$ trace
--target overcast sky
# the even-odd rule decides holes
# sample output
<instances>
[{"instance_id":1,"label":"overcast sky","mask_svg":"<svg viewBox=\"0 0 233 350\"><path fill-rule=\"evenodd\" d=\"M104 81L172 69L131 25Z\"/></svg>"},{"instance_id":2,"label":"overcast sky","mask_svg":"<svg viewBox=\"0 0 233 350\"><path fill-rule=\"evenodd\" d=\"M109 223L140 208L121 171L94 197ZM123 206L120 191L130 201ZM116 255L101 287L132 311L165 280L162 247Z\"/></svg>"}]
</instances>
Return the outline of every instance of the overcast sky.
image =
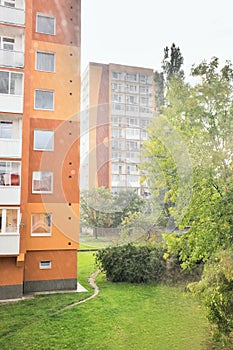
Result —
<instances>
[{"instance_id":1,"label":"overcast sky","mask_svg":"<svg viewBox=\"0 0 233 350\"><path fill-rule=\"evenodd\" d=\"M115 63L151 68L160 70L164 47L174 43L179 46L184 57L186 75L188 75L191 65L199 63L203 59L209 60L213 56L219 57L222 64L229 58L233 63L233 0L113 0L82 0L82 72L86 67L88 62Z\"/></svg>"}]
</instances>

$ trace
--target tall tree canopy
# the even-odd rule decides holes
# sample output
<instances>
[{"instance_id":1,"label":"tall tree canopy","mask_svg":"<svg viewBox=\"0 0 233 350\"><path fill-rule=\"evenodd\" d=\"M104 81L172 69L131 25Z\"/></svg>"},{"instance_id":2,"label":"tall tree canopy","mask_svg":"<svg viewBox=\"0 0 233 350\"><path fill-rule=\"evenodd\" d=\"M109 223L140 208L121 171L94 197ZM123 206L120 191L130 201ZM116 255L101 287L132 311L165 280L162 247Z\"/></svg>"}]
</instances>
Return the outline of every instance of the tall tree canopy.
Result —
<instances>
[{"instance_id":1,"label":"tall tree canopy","mask_svg":"<svg viewBox=\"0 0 233 350\"><path fill-rule=\"evenodd\" d=\"M184 77L184 72L182 68L184 61L182 54L179 47L178 47L173 43L170 50L167 45L164 49L164 56L162 61L161 72L155 70L154 76L155 98L155 102L157 114L159 116L162 112L162 107L165 103L165 88L168 88L170 80L173 76L177 76Z\"/></svg>"},{"instance_id":2,"label":"tall tree canopy","mask_svg":"<svg viewBox=\"0 0 233 350\"><path fill-rule=\"evenodd\" d=\"M159 220L164 219L168 223L173 221L175 226L187 229L181 234L174 233L166 235L168 251L177 254L184 268L190 268L198 263L204 263L204 271L201 281L189 287L196 293L201 296L207 308L207 317L213 325L213 333L220 344L216 348L227 349L233 349L233 300L232 296L233 280L232 268L233 264L233 97L233 71L231 62L226 62L224 66L220 68L218 59L214 57L209 63L203 62L192 69L192 76L197 78L197 84L193 86L185 82L182 75L176 74L170 77L169 85L166 91L166 103L163 109L163 115L155 119L149 130L149 138L144 149L147 160L144 165L150 175L150 180L154 201L154 214Z\"/></svg>"},{"instance_id":3,"label":"tall tree canopy","mask_svg":"<svg viewBox=\"0 0 233 350\"><path fill-rule=\"evenodd\" d=\"M169 127L162 135L156 118L149 130L149 139L145 146L145 154L148 160L144 165L149 173L155 200L155 204L162 201L167 217L172 216L175 221L175 225L186 226L192 226L187 234L179 236L173 235L169 236L168 242L171 249L176 250L180 255L182 260L187 266L197 261L206 261L216 250L230 246L233 242L233 179L232 175L233 139L233 72L231 63L227 61L224 67L220 68L218 58L213 58L209 63L203 62L192 69L192 75L197 78L198 82L194 87L185 82L182 76L174 75L170 80L166 98L168 103L164 110L162 118ZM177 205L180 197L185 198L184 191L191 200L184 201L183 209ZM185 153L187 159L186 164L177 162L177 153L181 158ZM173 146L169 146L167 141L175 131L179 136L172 139ZM191 170L185 174L184 170L185 166Z\"/></svg>"}]
</instances>

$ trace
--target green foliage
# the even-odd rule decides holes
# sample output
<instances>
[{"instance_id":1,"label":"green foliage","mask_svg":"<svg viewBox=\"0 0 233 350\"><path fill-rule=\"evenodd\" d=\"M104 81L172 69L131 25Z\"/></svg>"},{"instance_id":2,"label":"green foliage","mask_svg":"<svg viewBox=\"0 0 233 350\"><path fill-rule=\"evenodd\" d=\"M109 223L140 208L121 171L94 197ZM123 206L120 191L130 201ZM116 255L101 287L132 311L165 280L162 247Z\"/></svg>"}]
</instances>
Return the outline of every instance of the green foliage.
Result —
<instances>
[{"instance_id":1,"label":"green foliage","mask_svg":"<svg viewBox=\"0 0 233 350\"><path fill-rule=\"evenodd\" d=\"M110 247L101 250L96 253L96 262L100 265L102 270L106 272L106 277L110 280L114 282L144 283L161 281L164 273L165 265L163 258L163 251L151 246L136 246L132 244L128 244L122 246Z\"/></svg>"},{"instance_id":2,"label":"green foliage","mask_svg":"<svg viewBox=\"0 0 233 350\"><path fill-rule=\"evenodd\" d=\"M155 98L156 114L159 115L162 113L162 107L163 107L165 103L164 90L165 87L164 76L163 72L154 71L154 94Z\"/></svg>"},{"instance_id":3,"label":"green foliage","mask_svg":"<svg viewBox=\"0 0 233 350\"><path fill-rule=\"evenodd\" d=\"M164 105L166 105L166 101L165 90L169 88L169 83L173 76L183 78L184 76L184 72L181 68L184 60L179 47L178 47L173 43L170 49L166 46L164 49L164 55L162 63L162 72L155 71L154 76L154 91L156 111L156 115L161 115L163 110Z\"/></svg>"},{"instance_id":4,"label":"green foliage","mask_svg":"<svg viewBox=\"0 0 233 350\"><path fill-rule=\"evenodd\" d=\"M164 57L162 63L162 67L164 75L166 85L168 84L172 76L177 75L181 77L185 76L183 70L181 70L184 60L179 47L178 47L173 43L170 49L166 46L164 50Z\"/></svg>"},{"instance_id":5,"label":"green foliage","mask_svg":"<svg viewBox=\"0 0 233 350\"><path fill-rule=\"evenodd\" d=\"M143 208L144 204L144 200L138 196L136 192L130 191L122 191L116 194L112 194L110 189L102 187L94 188L88 191L83 191L81 194L81 202L80 200L81 211L82 225L92 228L100 227L103 228L114 228L120 226L122 220L130 214L128 213L140 212Z\"/></svg>"},{"instance_id":6,"label":"green foliage","mask_svg":"<svg viewBox=\"0 0 233 350\"><path fill-rule=\"evenodd\" d=\"M205 266L203 276L201 282L190 285L190 289L196 294L201 296L207 308L209 321L214 325L214 334L216 342L221 343L230 349L230 346L233 346L233 319L232 315L233 305L233 251L232 248L227 250L222 250L216 253L208 262Z\"/></svg>"},{"instance_id":7,"label":"green foliage","mask_svg":"<svg viewBox=\"0 0 233 350\"><path fill-rule=\"evenodd\" d=\"M178 257L174 255L166 255L166 251L162 246L148 245L136 245L129 243L125 245L105 248L100 250L96 253L96 261L98 265L105 272L108 279L113 282L144 283L157 283L162 282L170 284L180 282L180 281L195 280L200 276L200 268L192 271L182 271Z\"/></svg>"},{"instance_id":8,"label":"green foliage","mask_svg":"<svg viewBox=\"0 0 233 350\"><path fill-rule=\"evenodd\" d=\"M216 274L219 275L218 264L213 258L219 250L226 250L232 248L233 238L233 151L233 72L232 65L228 60L221 69L218 58L214 57L209 63L203 62L192 69L192 75L198 82L194 85L189 85L180 75L174 75L170 78L166 96L166 105L163 109L162 117L170 127L171 133L167 135L170 139L174 129L180 137L173 138L173 149L169 143L165 134L161 136L160 130L155 122L150 126L149 139L145 146L145 155L148 159L145 168L149 173L155 202L161 201L164 206L164 210L172 216L180 228L190 227L185 234L177 235L176 233L167 235L167 243L169 251L178 255L184 268L189 268L200 262L206 263L210 275L216 268ZM229 288L229 281L222 279L221 286L216 285L218 289L212 289L205 283L208 275L207 269L200 285L200 293L208 296L206 304L208 308L211 321L215 323L219 333L226 337L230 336L222 326L224 322L225 306L229 306L228 318L233 320L232 295L224 293L224 303L221 299L223 295L221 291ZM180 144L191 161L191 167L186 163L191 171L188 179L180 169L186 164L177 162ZM184 200L183 211L178 202L184 192L191 195L188 200Z\"/></svg>"}]
</instances>

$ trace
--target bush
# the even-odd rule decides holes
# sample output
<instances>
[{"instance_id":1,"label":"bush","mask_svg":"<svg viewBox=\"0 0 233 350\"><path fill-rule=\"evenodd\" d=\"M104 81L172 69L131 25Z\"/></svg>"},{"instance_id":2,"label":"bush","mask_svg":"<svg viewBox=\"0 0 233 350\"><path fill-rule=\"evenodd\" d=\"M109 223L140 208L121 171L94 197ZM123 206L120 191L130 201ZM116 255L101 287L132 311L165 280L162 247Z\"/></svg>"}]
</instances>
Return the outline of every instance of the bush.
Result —
<instances>
[{"instance_id":1,"label":"bush","mask_svg":"<svg viewBox=\"0 0 233 350\"><path fill-rule=\"evenodd\" d=\"M196 294L198 294L202 298L207 309L207 314L209 321L213 324L214 338L217 343L219 343L219 349L222 343L224 349L232 349L233 345L233 250L231 249L220 251L211 259L205 264L202 280L198 283L191 284L189 288Z\"/></svg>"},{"instance_id":2,"label":"bush","mask_svg":"<svg viewBox=\"0 0 233 350\"><path fill-rule=\"evenodd\" d=\"M163 258L163 250L150 246L137 246L130 244L121 246L111 247L99 250L96 254L96 262L105 273L107 278L113 282L145 283L162 281L165 269L165 262Z\"/></svg>"}]
</instances>

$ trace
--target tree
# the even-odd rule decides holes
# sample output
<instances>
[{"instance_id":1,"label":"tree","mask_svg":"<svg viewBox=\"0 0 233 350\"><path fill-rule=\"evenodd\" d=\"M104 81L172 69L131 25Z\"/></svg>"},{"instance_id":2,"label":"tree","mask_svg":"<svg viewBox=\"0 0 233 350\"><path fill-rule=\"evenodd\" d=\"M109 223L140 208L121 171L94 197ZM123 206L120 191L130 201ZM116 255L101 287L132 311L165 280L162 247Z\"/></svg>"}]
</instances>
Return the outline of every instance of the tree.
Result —
<instances>
[{"instance_id":1,"label":"tree","mask_svg":"<svg viewBox=\"0 0 233 350\"><path fill-rule=\"evenodd\" d=\"M154 77L155 103L156 107L156 112L159 116L162 112L162 108L165 104L165 89L167 89L170 81L173 76L178 76L182 78L184 77L184 72L182 69L182 67L184 60L179 47L178 47L173 43L170 49L166 46L164 49L164 56L162 62L162 72L156 71L155 70Z\"/></svg>"},{"instance_id":2,"label":"tree","mask_svg":"<svg viewBox=\"0 0 233 350\"><path fill-rule=\"evenodd\" d=\"M164 57L162 63L162 67L166 86L168 85L172 77L172 76L179 75L180 77L184 77L184 73L182 69L181 68L183 64L184 60L179 47L178 47L173 43L170 49L166 46L164 50Z\"/></svg>"},{"instance_id":3,"label":"tree","mask_svg":"<svg viewBox=\"0 0 233 350\"><path fill-rule=\"evenodd\" d=\"M159 193L162 197L165 205L179 227L190 226L185 234L170 234L166 236L168 250L173 254L178 254L184 268L190 268L198 263L204 262L206 264L202 281L193 289L202 295L208 308L209 319L216 325L218 334L231 340L233 330L232 321L232 292L229 294L229 287L232 291L232 276L226 275L225 271L226 265L222 262L227 255L230 262L227 266L232 266L233 220L233 103L233 70L231 64L228 60L221 69L218 58L213 57L209 63L203 62L192 69L192 76L196 77L198 82L194 87L187 83L178 75L173 75L170 79L166 95L167 104L163 109L161 123L170 127L161 137L161 130L156 122L150 126L149 139L145 146L145 155L147 159L145 166L150 175L154 197ZM192 172L187 173L188 179L183 172L178 170L185 164L178 162L178 153L181 158L180 145L191 160L191 165L186 165ZM190 201L183 209L177 203L184 192L191 194ZM180 136L171 138L175 131ZM229 321L223 328L225 318ZM221 277L221 283L217 279ZM227 310L230 304L231 309ZM170 145L168 139L171 139Z\"/></svg>"},{"instance_id":4,"label":"tree","mask_svg":"<svg viewBox=\"0 0 233 350\"><path fill-rule=\"evenodd\" d=\"M169 103L164 109L163 115L159 122L162 126L158 126L158 119L148 129L149 139L145 146L144 151L147 161L144 166L149 173L155 202L163 198L164 210L175 219L175 225L192 226L188 234L173 240L180 242L180 251L181 257L186 265L191 264L196 261L201 260L206 261L209 257L219 246L228 245L232 242L232 223L230 219L231 207L227 202L231 196L233 146L233 72L230 62L226 62L225 66L220 70L218 59L214 58L209 63L203 62L192 70L192 75L199 78L199 84L192 86L179 76L175 76L171 79L166 97ZM181 196L187 202L186 211L182 213L182 205L177 205ZM191 202L182 195L186 193L192 195ZM186 161L182 162L180 158L185 154ZM172 236L169 243L173 247ZM191 171L185 173L185 167ZM194 243L198 240L198 244Z\"/></svg>"},{"instance_id":5,"label":"tree","mask_svg":"<svg viewBox=\"0 0 233 350\"><path fill-rule=\"evenodd\" d=\"M95 228L99 227L104 228L115 228L120 226L122 221L129 213L136 212L140 212L144 205L144 200L140 197L135 192L131 191L121 191L116 194L112 194L109 188L100 187L98 188L94 188L88 191L83 191L81 194L81 212L82 224L87 227L91 228Z\"/></svg>"}]
</instances>

